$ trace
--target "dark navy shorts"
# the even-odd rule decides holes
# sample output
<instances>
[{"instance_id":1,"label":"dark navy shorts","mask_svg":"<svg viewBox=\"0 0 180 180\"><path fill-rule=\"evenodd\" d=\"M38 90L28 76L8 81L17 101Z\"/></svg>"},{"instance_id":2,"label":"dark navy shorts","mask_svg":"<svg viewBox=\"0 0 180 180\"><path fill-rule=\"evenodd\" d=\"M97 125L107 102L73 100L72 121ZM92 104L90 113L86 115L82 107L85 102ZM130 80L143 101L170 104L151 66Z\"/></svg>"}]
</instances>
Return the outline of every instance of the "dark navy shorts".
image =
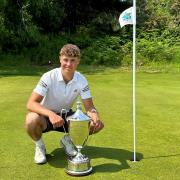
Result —
<instances>
[{"instance_id":1,"label":"dark navy shorts","mask_svg":"<svg viewBox=\"0 0 180 180\"><path fill-rule=\"evenodd\" d=\"M64 120L64 127L62 126L54 129L53 126L48 117L45 117L46 122L47 126L47 128L42 132L45 133L51 131L53 131L66 132L64 131L68 132L68 124L66 120L66 116L67 117L75 113L71 110L68 112L66 113L68 114L62 113L62 117ZM56 114L60 116L60 113L58 113Z\"/></svg>"}]
</instances>

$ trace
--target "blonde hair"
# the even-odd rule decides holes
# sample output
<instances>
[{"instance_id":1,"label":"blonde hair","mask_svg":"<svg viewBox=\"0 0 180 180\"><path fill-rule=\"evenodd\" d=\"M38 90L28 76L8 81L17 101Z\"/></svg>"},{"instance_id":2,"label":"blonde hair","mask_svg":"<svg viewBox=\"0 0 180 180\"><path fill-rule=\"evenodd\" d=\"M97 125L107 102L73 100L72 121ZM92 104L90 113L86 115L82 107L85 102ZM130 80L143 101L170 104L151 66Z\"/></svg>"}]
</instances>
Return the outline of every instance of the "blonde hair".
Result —
<instances>
[{"instance_id":1,"label":"blonde hair","mask_svg":"<svg viewBox=\"0 0 180 180\"><path fill-rule=\"evenodd\" d=\"M76 57L80 58L80 49L75 45L71 44L67 44L63 46L60 51L59 55L62 56L63 55L72 57Z\"/></svg>"}]
</instances>

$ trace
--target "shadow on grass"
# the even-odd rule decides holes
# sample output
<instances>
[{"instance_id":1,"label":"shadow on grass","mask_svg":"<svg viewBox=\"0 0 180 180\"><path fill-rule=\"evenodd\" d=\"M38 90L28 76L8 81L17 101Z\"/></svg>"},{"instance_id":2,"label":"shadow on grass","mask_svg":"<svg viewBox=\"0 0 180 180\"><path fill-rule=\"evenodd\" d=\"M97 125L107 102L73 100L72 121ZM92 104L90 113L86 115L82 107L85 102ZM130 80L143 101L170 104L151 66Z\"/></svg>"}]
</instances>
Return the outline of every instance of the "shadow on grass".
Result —
<instances>
[{"instance_id":1,"label":"shadow on grass","mask_svg":"<svg viewBox=\"0 0 180 180\"><path fill-rule=\"evenodd\" d=\"M93 166L93 172L97 173L98 172L117 172L121 170L130 168L128 162L133 156L133 152L128 151L123 149L119 149L104 147L100 147L88 146L84 148L83 154L86 154L91 160L100 158L107 159L117 160L120 163L106 163L101 160L102 163L98 165ZM67 157L62 148L57 148L59 149L56 149L49 154L47 156L48 163L52 166L58 168L65 168L67 165ZM139 153L137 153L137 157L139 160L143 159L143 154Z\"/></svg>"},{"instance_id":2,"label":"shadow on grass","mask_svg":"<svg viewBox=\"0 0 180 180\"><path fill-rule=\"evenodd\" d=\"M142 159L148 159L161 158L173 157L180 156L180 154L173 154L169 155L165 155L157 156L145 157Z\"/></svg>"},{"instance_id":3,"label":"shadow on grass","mask_svg":"<svg viewBox=\"0 0 180 180\"><path fill-rule=\"evenodd\" d=\"M21 76L40 76L44 73L52 69L54 67L48 66L42 66L26 65L20 65L22 66L18 65L20 66L0 66L0 78L3 77Z\"/></svg>"},{"instance_id":4,"label":"shadow on grass","mask_svg":"<svg viewBox=\"0 0 180 180\"><path fill-rule=\"evenodd\" d=\"M58 68L59 66L59 64L49 65L30 65L22 64L24 65L8 66L4 66L0 65L0 78L4 77L19 76L41 76L42 74L55 68ZM80 65L77 70L83 74L91 75L92 74L100 73L104 73L105 70L109 68L108 67L102 66L97 66L84 65ZM113 67L113 69L117 69L120 67L116 66L118 67ZM112 67L111 68L112 70Z\"/></svg>"}]
</instances>

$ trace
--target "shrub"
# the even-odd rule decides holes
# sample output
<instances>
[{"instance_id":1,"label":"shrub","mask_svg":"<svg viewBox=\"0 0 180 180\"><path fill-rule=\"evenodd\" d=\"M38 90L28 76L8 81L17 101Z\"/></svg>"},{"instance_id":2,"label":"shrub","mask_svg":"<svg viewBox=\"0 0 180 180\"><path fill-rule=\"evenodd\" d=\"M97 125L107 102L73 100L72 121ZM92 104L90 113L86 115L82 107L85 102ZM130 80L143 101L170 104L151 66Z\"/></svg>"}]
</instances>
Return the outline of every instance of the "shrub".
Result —
<instances>
[{"instance_id":1,"label":"shrub","mask_svg":"<svg viewBox=\"0 0 180 180\"><path fill-rule=\"evenodd\" d=\"M145 39L142 39L138 41L137 46L137 51L145 57L146 57L153 61L171 61L173 58L174 54L173 50L169 45L164 43L165 42L159 41L149 41Z\"/></svg>"},{"instance_id":2,"label":"shrub","mask_svg":"<svg viewBox=\"0 0 180 180\"><path fill-rule=\"evenodd\" d=\"M172 61L174 58L175 53L172 45L171 47L166 41L158 40L158 37L157 40L148 40L144 38L140 38L142 39L137 39L136 45L136 49L137 63L144 63L148 61L150 62L153 61ZM123 63L128 64L130 63L130 56L132 59L132 50L133 46L131 41L127 43L122 47L123 52L128 55L123 59ZM138 59L139 58L141 59Z\"/></svg>"},{"instance_id":3,"label":"shrub","mask_svg":"<svg viewBox=\"0 0 180 180\"><path fill-rule=\"evenodd\" d=\"M106 65L108 66L121 65L121 62L123 58L123 55L120 44L120 38L118 37L111 37L107 36L104 38L102 38L96 41L89 47L85 49L82 53L82 62L83 64L87 64Z\"/></svg>"}]
</instances>

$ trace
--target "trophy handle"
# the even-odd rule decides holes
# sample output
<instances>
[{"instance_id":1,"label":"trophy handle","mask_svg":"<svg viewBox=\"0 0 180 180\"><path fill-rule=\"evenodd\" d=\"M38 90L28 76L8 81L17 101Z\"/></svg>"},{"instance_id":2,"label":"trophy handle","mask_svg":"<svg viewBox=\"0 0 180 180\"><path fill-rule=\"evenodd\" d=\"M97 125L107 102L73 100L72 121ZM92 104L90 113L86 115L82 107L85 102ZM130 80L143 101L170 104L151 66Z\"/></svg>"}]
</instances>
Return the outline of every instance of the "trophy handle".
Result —
<instances>
[{"instance_id":1,"label":"trophy handle","mask_svg":"<svg viewBox=\"0 0 180 180\"><path fill-rule=\"evenodd\" d=\"M65 116L65 120L66 122L67 113L66 109L62 109L60 114L62 118L62 115L64 112ZM63 128L66 135L67 133L67 132L64 126L64 125L63 123Z\"/></svg>"},{"instance_id":2,"label":"trophy handle","mask_svg":"<svg viewBox=\"0 0 180 180\"><path fill-rule=\"evenodd\" d=\"M88 141L89 143L91 139L93 134L94 134L94 132L96 128L94 125L94 127L91 135L90 138L88 134L87 136L82 146L88 145L87 144ZM89 133L90 131L90 122L89 124Z\"/></svg>"}]
</instances>

